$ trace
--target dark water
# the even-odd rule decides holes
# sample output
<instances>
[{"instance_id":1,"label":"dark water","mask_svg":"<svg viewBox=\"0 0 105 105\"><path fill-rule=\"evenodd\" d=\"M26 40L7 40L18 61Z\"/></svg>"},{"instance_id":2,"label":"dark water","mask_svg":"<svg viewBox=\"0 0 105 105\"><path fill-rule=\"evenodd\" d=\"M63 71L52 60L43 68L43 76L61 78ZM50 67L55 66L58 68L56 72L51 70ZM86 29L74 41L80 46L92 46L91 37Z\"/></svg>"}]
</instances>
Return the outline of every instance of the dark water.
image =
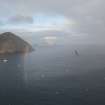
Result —
<instances>
[{"instance_id":1,"label":"dark water","mask_svg":"<svg viewBox=\"0 0 105 105\"><path fill-rule=\"evenodd\" d=\"M67 44L67 45L57 45L49 47L37 47L35 52L26 55L22 55L18 54L1 56L0 59L0 105L104 105L105 103L105 54L104 45L99 46L91 45L71 45ZM75 53L75 48L78 52L78 55L76 54ZM3 59L7 59L9 61L3 61Z\"/></svg>"}]
</instances>

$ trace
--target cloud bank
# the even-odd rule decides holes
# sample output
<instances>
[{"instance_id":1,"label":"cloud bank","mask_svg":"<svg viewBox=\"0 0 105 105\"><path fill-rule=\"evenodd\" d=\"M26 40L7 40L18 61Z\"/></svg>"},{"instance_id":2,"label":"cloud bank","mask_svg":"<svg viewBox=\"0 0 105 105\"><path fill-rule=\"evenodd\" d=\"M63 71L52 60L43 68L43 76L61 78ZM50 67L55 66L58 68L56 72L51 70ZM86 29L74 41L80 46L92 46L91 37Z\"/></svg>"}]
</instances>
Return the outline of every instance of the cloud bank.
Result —
<instances>
[{"instance_id":1,"label":"cloud bank","mask_svg":"<svg viewBox=\"0 0 105 105\"><path fill-rule=\"evenodd\" d=\"M105 11L104 13L105 7L105 0L37 0L39 1L35 0L0 0L0 28L6 28L11 24L11 27L16 28L12 24L21 24L20 29L22 26L24 29L26 26L24 24L27 24L27 26L34 27L36 21L34 17L37 14L46 14L46 16L51 16L52 14L54 18L57 15L66 17L69 21L70 23L75 23L75 25L73 24L73 27L74 31L77 31L81 33L85 33L90 35L92 37L97 37L97 40L100 36L103 38L105 38L104 33L105 35L105 28L104 30L105 24ZM71 26L66 29L71 30ZM34 24L33 26L30 26L30 24ZM73 20L73 22L70 21ZM66 26L68 26L67 23ZM22 24L23 25L25 26L23 27ZM59 20L58 18L57 21ZM52 22L51 19L50 21ZM47 17L46 19L48 19ZM67 20L66 22L68 22Z\"/></svg>"}]
</instances>

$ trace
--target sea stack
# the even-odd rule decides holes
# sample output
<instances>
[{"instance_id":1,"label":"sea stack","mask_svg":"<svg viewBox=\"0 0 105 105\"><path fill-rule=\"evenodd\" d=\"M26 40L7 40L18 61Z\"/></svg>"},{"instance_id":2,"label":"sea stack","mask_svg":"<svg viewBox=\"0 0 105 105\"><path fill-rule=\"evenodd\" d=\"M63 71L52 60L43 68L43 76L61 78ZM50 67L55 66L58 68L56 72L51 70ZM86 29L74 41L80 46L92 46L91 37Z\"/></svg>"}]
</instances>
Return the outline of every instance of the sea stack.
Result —
<instances>
[{"instance_id":1,"label":"sea stack","mask_svg":"<svg viewBox=\"0 0 105 105\"><path fill-rule=\"evenodd\" d=\"M31 52L33 49L31 45L22 39L18 36L17 36L14 34L10 32L7 32L0 34L0 54L5 54L20 53L24 53Z\"/></svg>"}]
</instances>

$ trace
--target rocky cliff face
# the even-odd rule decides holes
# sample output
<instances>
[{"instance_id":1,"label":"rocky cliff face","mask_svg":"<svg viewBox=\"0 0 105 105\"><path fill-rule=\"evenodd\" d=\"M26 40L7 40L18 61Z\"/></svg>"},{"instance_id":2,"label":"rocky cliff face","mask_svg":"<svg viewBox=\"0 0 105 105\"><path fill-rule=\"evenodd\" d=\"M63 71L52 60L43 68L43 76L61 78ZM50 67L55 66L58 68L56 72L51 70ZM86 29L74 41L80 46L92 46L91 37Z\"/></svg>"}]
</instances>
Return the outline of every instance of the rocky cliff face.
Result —
<instances>
[{"instance_id":1,"label":"rocky cliff face","mask_svg":"<svg viewBox=\"0 0 105 105\"><path fill-rule=\"evenodd\" d=\"M33 50L31 45L19 37L14 34L10 32L6 32L1 34L0 35L0 54L16 53L24 53L29 52Z\"/></svg>"}]
</instances>

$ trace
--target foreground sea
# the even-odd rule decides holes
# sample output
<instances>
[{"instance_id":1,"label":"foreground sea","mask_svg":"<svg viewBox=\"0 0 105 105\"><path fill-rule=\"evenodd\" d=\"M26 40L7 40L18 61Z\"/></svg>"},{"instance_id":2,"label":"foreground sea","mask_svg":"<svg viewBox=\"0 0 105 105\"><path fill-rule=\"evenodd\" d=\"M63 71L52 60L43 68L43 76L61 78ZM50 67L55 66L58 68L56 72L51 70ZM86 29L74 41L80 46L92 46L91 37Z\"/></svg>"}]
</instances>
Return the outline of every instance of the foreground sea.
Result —
<instances>
[{"instance_id":1,"label":"foreground sea","mask_svg":"<svg viewBox=\"0 0 105 105\"><path fill-rule=\"evenodd\" d=\"M29 42L34 48L36 50L28 54L20 54L4 55L0 55L0 105L104 105L105 103L105 49L105 45L101 43L96 43L89 40L88 36L82 35L78 36L67 35L59 33L44 33L44 35L40 34L36 33L38 34L33 33L31 34L27 33L21 37L23 38Z\"/></svg>"}]
</instances>

